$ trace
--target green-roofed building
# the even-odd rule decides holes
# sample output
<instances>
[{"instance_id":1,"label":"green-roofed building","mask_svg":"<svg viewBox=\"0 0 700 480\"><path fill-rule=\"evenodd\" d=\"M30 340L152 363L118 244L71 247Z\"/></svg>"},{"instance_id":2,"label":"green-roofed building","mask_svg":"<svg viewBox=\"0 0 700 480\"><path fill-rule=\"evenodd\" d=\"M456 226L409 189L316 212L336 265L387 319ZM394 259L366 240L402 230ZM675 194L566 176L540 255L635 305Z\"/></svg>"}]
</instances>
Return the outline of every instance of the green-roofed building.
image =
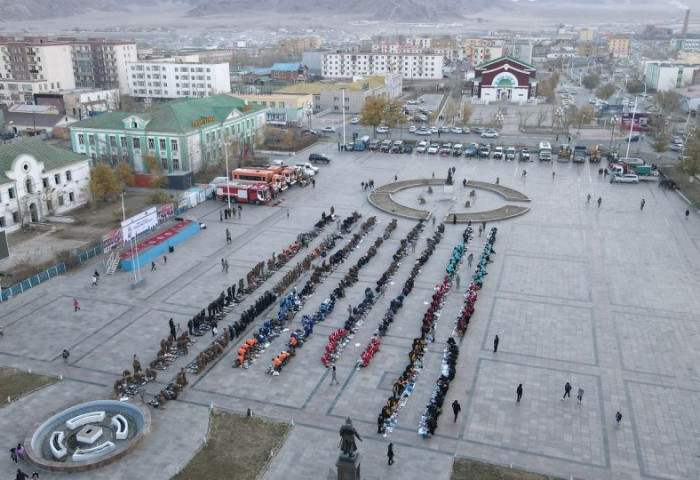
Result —
<instances>
[{"instance_id":1,"label":"green-roofed building","mask_svg":"<svg viewBox=\"0 0 700 480\"><path fill-rule=\"evenodd\" d=\"M89 156L94 163L103 161L108 163L129 162L136 173L148 173L147 157L151 156L158 160L165 173L197 171L209 163L217 163L224 157L224 138L239 144L253 144L256 132L265 124L264 107L250 103L242 99L223 94L207 97L182 99L156 106L148 113L108 112L83 120L71 126L72 151Z\"/></svg>"},{"instance_id":2,"label":"green-roofed building","mask_svg":"<svg viewBox=\"0 0 700 480\"><path fill-rule=\"evenodd\" d=\"M89 185L90 173L90 160L86 156L61 148L50 145L37 136L10 143L0 145L0 228L11 232L30 222L43 222L47 216L61 214L81 206L87 202L88 198L85 192Z\"/></svg>"}]
</instances>

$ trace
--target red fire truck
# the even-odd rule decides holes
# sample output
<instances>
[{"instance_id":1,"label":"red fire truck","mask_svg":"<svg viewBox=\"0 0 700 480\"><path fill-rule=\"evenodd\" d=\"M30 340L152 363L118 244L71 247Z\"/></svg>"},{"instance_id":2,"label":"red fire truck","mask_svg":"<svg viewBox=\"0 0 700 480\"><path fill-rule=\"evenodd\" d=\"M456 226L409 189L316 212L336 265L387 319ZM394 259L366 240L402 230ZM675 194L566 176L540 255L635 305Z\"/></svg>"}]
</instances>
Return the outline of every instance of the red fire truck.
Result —
<instances>
[{"instance_id":1,"label":"red fire truck","mask_svg":"<svg viewBox=\"0 0 700 480\"><path fill-rule=\"evenodd\" d=\"M231 201L239 203L250 203L258 205L267 204L271 199L271 194L269 186L263 183L243 184L232 183L228 185L218 185L216 188L216 200L227 201L230 196Z\"/></svg>"}]
</instances>

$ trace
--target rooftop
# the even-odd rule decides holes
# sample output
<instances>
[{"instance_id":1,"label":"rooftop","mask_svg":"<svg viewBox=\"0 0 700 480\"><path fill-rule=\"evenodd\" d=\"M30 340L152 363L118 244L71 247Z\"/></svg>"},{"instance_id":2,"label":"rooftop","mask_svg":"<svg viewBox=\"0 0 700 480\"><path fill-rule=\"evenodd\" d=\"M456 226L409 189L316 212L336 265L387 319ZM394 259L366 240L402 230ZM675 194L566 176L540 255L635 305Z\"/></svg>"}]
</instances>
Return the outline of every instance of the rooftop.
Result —
<instances>
[{"instance_id":1,"label":"rooftop","mask_svg":"<svg viewBox=\"0 0 700 480\"><path fill-rule=\"evenodd\" d=\"M13 161L20 155L27 154L32 156L44 164L44 171L50 171L62 167L68 166L78 162L90 160L83 155L61 148L49 144L38 137L31 137L6 144L0 145L0 183L6 183L10 181L5 175L7 171L11 170Z\"/></svg>"},{"instance_id":2,"label":"rooftop","mask_svg":"<svg viewBox=\"0 0 700 480\"><path fill-rule=\"evenodd\" d=\"M345 83L344 82L322 83L299 83L285 87L277 91L277 93L310 94L319 93L323 91L334 90L339 90L343 84L348 91L359 91L363 90L364 85L368 84L370 90L384 86L386 82L384 76L368 76L358 81Z\"/></svg>"}]
</instances>

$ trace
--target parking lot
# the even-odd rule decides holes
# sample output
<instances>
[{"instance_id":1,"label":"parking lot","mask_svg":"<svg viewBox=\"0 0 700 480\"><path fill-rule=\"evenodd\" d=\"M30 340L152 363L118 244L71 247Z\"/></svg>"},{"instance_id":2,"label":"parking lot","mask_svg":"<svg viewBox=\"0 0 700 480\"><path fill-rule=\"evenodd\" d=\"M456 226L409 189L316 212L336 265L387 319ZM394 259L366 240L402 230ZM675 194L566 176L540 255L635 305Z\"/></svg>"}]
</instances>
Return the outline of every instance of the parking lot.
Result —
<instances>
[{"instance_id":1,"label":"parking lot","mask_svg":"<svg viewBox=\"0 0 700 480\"><path fill-rule=\"evenodd\" d=\"M146 283L133 291L131 272L102 277L98 288L88 289L92 266L52 280L0 306L6 335L0 344L1 365L62 376L64 380L1 409L0 424L7 444L21 442L32 425L69 404L106 397L135 353L146 362L154 356L172 318L182 325L258 262L285 248L332 208L341 219L358 210L365 219L376 215L379 224L317 289L291 324L298 328L303 315L313 313L393 218L373 208L360 184L371 179L379 186L399 179L445 177L448 168L455 167L455 187L401 192L400 203L429 210L440 220L450 213L499 207L505 201L493 194L461 188L462 179L496 182L522 192L531 199L529 214L486 226L499 228L492 259L466 335L458 340L460 355L435 436L426 439L417 434L420 420L442 370L442 357L464 299L457 289L447 296L420 374L389 438L376 433L376 418L403 369L436 285L442 281L454 246L461 242L464 225L446 225L444 237L421 271L370 367L356 370L356 362L436 227L427 222L416 251L405 260L336 363L339 385L330 386L330 372L320 361L330 334L345 325L347 305L357 305L389 265L400 243L416 222L399 219L397 228L358 275L359 279L278 377L265 374L272 357L284 349L285 336L277 339L249 369L232 369L240 337L203 377L191 376L188 388L163 411L153 410L153 432L139 449L116 464L71 478L96 479L169 478L193 455L205 437L211 405L294 422L292 433L270 466L264 478L321 479L335 472L339 428L349 415L364 441L358 443L365 478L448 479L455 455L566 477L607 480L626 478L697 478L700 474L700 415L692 402L700 387L694 338L698 335L700 220L695 213L685 219L686 202L677 194L648 183L614 185L597 173L598 165L549 162L514 162L412 153L338 152L335 141L315 146L288 161L307 161L310 151L327 154L332 162L320 167L315 187L289 189L278 206L244 206L241 220L219 221L220 202L207 201L188 213L208 227L181 245L154 271L141 270ZM562 399L566 381L585 390L583 402ZM467 250L478 257L486 238L475 235ZM464 262L458 269L464 291L473 271ZM385 454L388 442L393 441L397 464L388 467ZM232 321L257 298L256 293L230 314ZM168 372L148 387L151 394L166 385ZM455 423L448 409L457 399L463 410ZM0 472L9 479L16 467L5 461ZM509 145L535 141L506 134ZM267 282L273 284L296 263L296 259ZM208 342L202 336L183 364ZM517 384L524 384L523 401L516 403ZM60 359L63 347L72 351L69 363ZM222 257L232 265L228 275L221 271ZM494 335L501 337L497 354L492 349ZM72 298L80 300L81 312L73 312ZM618 410L624 415L620 426L612 419ZM234 234L231 244L225 242L226 227ZM276 316L276 304L263 317ZM245 334L260 327L260 317ZM42 471L41 479L60 476Z\"/></svg>"}]
</instances>

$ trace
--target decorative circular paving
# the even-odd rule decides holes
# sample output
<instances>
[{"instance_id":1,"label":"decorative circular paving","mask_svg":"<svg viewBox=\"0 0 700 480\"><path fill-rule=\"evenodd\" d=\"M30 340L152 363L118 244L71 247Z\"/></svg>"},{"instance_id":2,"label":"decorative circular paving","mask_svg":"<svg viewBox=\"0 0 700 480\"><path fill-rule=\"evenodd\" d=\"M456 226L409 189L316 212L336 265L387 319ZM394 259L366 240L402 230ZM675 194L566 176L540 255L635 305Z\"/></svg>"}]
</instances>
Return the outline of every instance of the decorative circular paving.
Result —
<instances>
[{"instance_id":1,"label":"decorative circular paving","mask_svg":"<svg viewBox=\"0 0 700 480\"><path fill-rule=\"evenodd\" d=\"M419 187L446 186L446 179L413 179L404 181L396 182L381 186L370 193L369 198L370 203L381 210L396 216L418 220L427 220L431 215L430 211L410 207L396 201L394 195L404 190ZM443 221L450 223L462 223L503 220L525 214L530 208L517 205L506 204L495 209L476 212L457 212L448 214ZM514 202L530 202L529 198L519 191L497 184L475 181L467 181L466 186L475 189L482 189L498 194L507 201ZM455 184L453 187L462 187Z\"/></svg>"},{"instance_id":2,"label":"decorative circular paving","mask_svg":"<svg viewBox=\"0 0 700 480\"><path fill-rule=\"evenodd\" d=\"M75 472L95 469L106 465L131 452L144 437L150 433L151 416L148 410L128 403L109 400L99 400L73 406L54 415L33 429L25 440L25 450L30 460L41 468L53 471Z\"/></svg>"}]
</instances>

